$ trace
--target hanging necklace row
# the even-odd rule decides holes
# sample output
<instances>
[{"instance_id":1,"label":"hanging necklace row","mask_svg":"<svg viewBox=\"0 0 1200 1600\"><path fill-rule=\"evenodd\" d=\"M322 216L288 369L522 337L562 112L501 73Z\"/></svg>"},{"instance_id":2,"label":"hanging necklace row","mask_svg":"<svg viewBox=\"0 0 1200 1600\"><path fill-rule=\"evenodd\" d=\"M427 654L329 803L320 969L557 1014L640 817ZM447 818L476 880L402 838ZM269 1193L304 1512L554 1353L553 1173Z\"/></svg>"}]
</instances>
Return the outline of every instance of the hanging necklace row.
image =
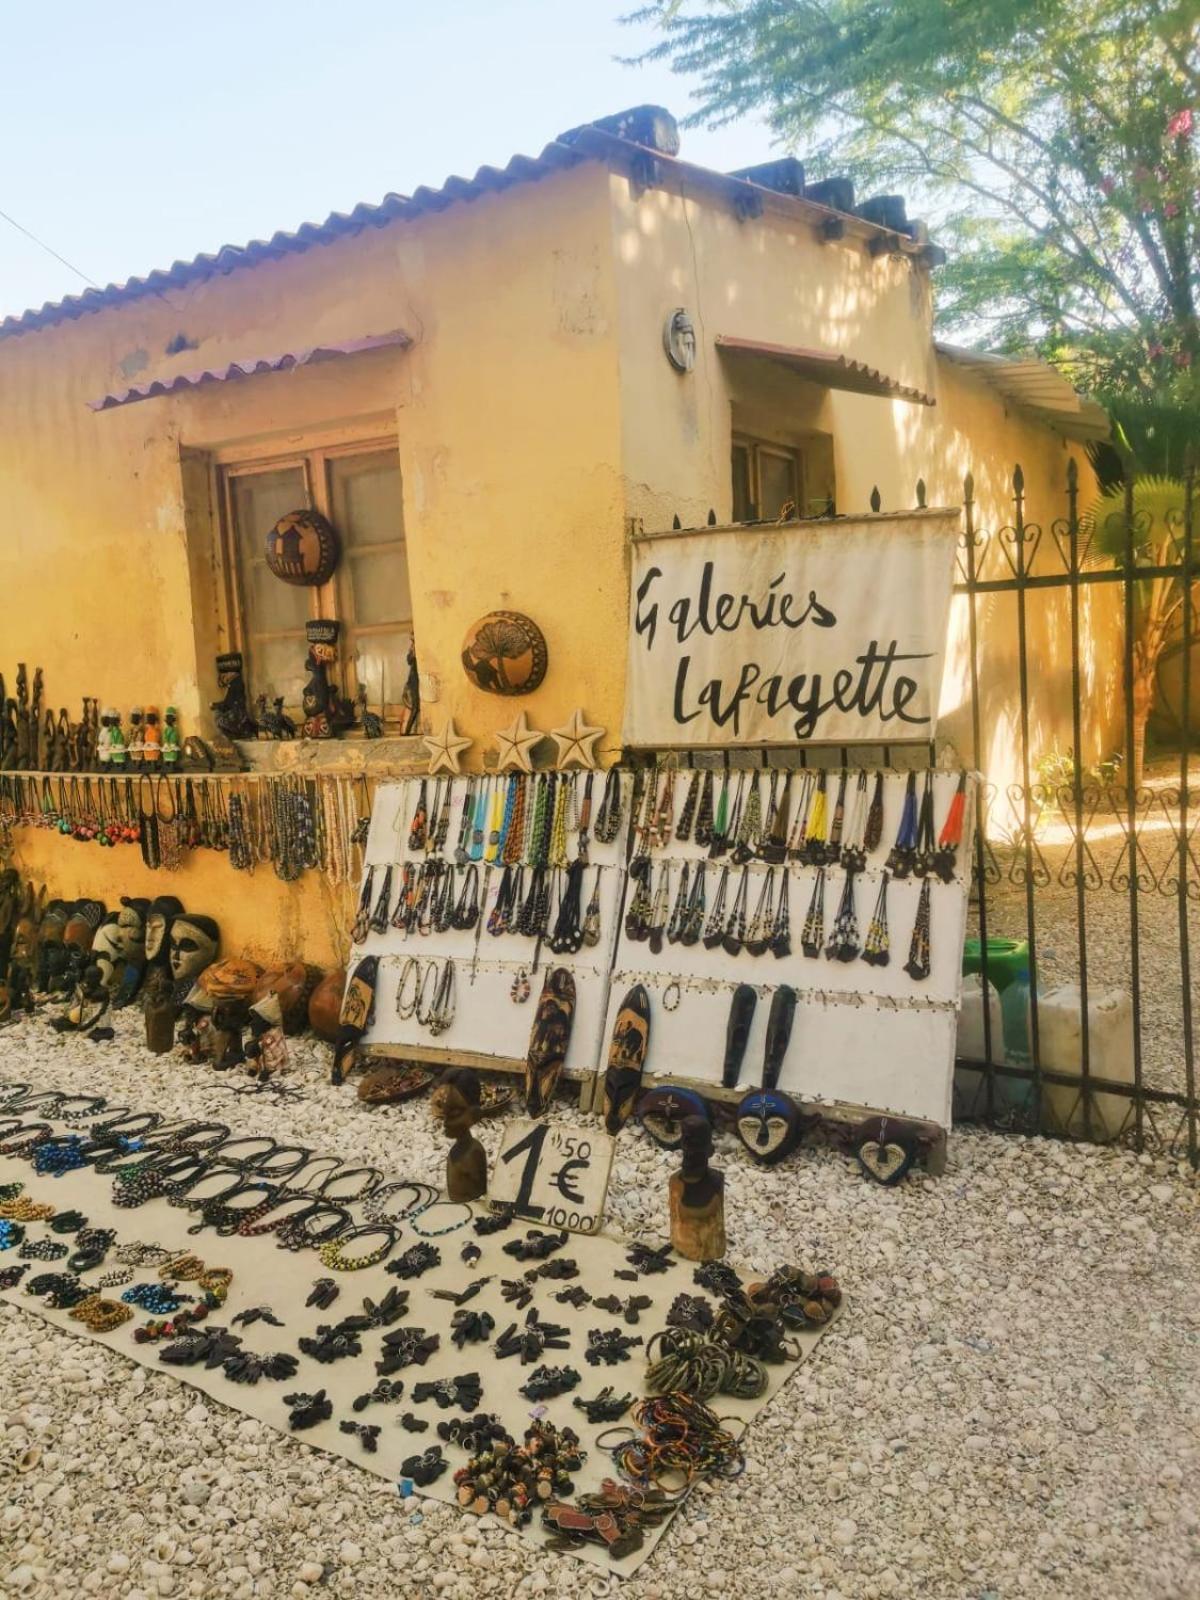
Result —
<instances>
[{"instance_id":1,"label":"hanging necklace row","mask_svg":"<svg viewBox=\"0 0 1200 1600\"><path fill-rule=\"evenodd\" d=\"M592 828L595 772L471 775L465 782L456 819L452 814L454 779L447 775L418 781L409 814L398 813L395 824L397 835L406 838L408 855L443 860L453 837L453 864L566 869L574 858L587 864L590 839L610 844L619 830L622 792L619 771L612 769L605 775L603 797Z\"/></svg>"},{"instance_id":2,"label":"hanging necklace row","mask_svg":"<svg viewBox=\"0 0 1200 1600\"><path fill-rule=\"evenodd\" d=\"M7 773L0 777L0 827L33 826L50 829L76 840L107 846L138 844L144 864L152 870L177 870L191 851L202 848L228 853L231 866L246 872L269 862L282 880L292 881L306 870L319 870L336 884L358 876L354 845L365 843L365 825L369 820L370 799L364 779L281 775L214 777L152 776L39 778Z\"/></svg>"}]
</instances>

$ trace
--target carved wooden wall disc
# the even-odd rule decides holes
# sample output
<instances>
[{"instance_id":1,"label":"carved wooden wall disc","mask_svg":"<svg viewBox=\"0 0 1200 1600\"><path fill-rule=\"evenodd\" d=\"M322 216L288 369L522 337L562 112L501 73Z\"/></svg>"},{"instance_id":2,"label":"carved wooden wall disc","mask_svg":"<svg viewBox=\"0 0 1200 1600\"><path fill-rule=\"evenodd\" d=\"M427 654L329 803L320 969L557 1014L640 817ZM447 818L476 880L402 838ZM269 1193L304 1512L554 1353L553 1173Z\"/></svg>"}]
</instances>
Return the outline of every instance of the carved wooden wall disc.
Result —
<instances>
[{"instance_id":1,"label":"carved wooden wall disc","mask_svg":"<svg viewBox=\"0 0 1200 1600\"><path fill-rule=\"evenodd\" d=\"M509 611L494 611L481 618L468 630L461 655L464 671L476 687L486 692L502 695L528 694L537 689L545 678L548 662L547 646L540 628L525 614Z\"/></svg>"},{"instance_id":2,"label":"carved wooden wall disc","mask_svg":"<svg viewBox=\"0 0 1200 1600\"><path fill-rule=\"evenodd\" d=\"M290 584L304 586L315 586L325 583L335 570L340 556L340 540L335 528L320 512L313 509L302 509L286 513L272 528L266 539L266 563L273 575Z\"/></svg>"}]
</instances>

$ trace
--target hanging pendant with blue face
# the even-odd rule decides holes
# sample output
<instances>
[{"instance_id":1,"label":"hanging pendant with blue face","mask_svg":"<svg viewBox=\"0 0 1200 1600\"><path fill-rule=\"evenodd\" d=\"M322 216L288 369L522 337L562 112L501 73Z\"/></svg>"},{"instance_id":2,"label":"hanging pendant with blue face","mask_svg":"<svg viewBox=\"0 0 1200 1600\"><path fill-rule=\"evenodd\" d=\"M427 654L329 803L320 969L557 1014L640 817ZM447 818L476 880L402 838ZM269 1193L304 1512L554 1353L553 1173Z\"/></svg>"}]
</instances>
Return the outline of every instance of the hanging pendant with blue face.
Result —
<instances>
[{"instance_id":1,"label":"hanging pendant with blue face","mask_svg":"<svg viewBox=\"0 0 1200 1600\"><path fill-rule=\"evenodd\" d=\"M776 1091L759 1089L745 1096L737 1107L735 1124L739 1139L754 1160L762 1165L774 1165L786 1157L798 1142L802 1127L801 1115L794 1103L785 1095Z\"/></svg>"},{"instance_id":2,"label":"hanging pendant with blue face","mask_svg":"<svg viewBox=\"0 0 1200 1600\"><path fill-rule=\"evenodd\" d=\"M662 1148L676 1149L681 1145L683 1120L690 1116L708 1117L706 1104L700 1095L688 1089L675 1087L657 1087L644 1094L638 1104L637 1115L642 1127L651 1139Z\"/></svg>"}]
</instances>

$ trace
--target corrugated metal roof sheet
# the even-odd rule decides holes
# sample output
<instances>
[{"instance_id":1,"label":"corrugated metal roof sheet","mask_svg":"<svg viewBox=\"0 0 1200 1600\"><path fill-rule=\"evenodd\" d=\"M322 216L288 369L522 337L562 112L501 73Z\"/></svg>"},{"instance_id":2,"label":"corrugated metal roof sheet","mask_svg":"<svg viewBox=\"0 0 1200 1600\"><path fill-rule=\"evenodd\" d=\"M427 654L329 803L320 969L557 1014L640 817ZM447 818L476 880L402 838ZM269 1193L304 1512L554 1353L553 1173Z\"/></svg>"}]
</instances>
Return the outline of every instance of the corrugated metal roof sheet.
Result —
<instances>
[{"instance_id":1,"label":"corrugated metal roof sheet","mask_svg":"<svg viewBox=\"0 0 1200 1600\"><path fill-rule=\"evenodd\" d=\"M89 290L0 320L0 340L40 329L149 295L290 255L398 220L415 218L546 176L589 160L622 164L646 183L656 176L670 175L697 192L719 193L747 207L745 215L756 215L764 208L807 217L816 223L837 217L847 232L863 237L885 239L913 257L929 256L924 247L851 213L841 214L818 202L781 194L753 182L692 164L589 124L548 144L537 158L514 155L503 168L481 166L472 178L450 176L439 188L419 187L410 197L391 192L377 204L361 203L348 213L334 212L323 221L239 246L226 245L214 254L203 254L120 284Z\"/></svg>"},{"instance_id":2,"label":"corrugated metal roof sheet","mask_svg":"<svg viewBox=\"0 0 1200 1600\"><path fill-rule=\"evenodd\" d=\"M386 333L338 343L329 343L296 352L257 357L230 363L221 368L157 378L87 403L92 411L102 411L212 383L229 381L267 373L286 371L340 357L387 348L405 348L412 344L411 337L401 329Z\"/></svg>"},{"instance_id":3,"label":"corrugated metal roof sheet","mask_svg":"<svg viewBox=\"0 0 1200 1600\"><path fill-rule=\"evenodd\" d=\"M952 363L974 373L1005 399L1065 436L1080 442L1106 441L1111 436L1111 421L1102 405L1075 390L1065 377L1046 362L1033 358L1019 359L975 351L938 341L935 345L936 352Z\"/></svg>"},{"instance_id":4,"label":"corrugated metal roof sheet","mask_svg":"<svg viewBox=\"0 0 1200 1600\"><path fill-rule=\"evenodd\" d=\"M874 368L842 354L718 335L715 342L719 349L736 354L757 355L774 361L816 382L839 389L881 397L897 398L929 406L936 405L936 400L922 391L906 385Z\"/></svg>"}]
</instances>

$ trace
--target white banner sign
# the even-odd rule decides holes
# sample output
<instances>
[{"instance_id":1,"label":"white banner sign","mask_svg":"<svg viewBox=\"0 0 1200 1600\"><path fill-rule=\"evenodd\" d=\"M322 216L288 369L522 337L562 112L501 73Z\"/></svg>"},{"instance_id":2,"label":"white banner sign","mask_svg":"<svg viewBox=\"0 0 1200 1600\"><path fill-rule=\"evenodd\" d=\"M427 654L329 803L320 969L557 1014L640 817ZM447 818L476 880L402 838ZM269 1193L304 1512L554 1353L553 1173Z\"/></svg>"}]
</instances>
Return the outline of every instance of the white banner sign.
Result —
<instances>
[{"instance_id":1,"label":"white banner sign","mask_svg":"<svg viewBox=\"0 0 1200 1600\"><path fill-rule=\"evenodd\" d=\"M929 739L935 731L959 521L957 509L753 527L730 527L643 537L633 545L631 614L625 743L649 747L789 744L794 742L883 743Z\"/></svg>"}]
</instances>

